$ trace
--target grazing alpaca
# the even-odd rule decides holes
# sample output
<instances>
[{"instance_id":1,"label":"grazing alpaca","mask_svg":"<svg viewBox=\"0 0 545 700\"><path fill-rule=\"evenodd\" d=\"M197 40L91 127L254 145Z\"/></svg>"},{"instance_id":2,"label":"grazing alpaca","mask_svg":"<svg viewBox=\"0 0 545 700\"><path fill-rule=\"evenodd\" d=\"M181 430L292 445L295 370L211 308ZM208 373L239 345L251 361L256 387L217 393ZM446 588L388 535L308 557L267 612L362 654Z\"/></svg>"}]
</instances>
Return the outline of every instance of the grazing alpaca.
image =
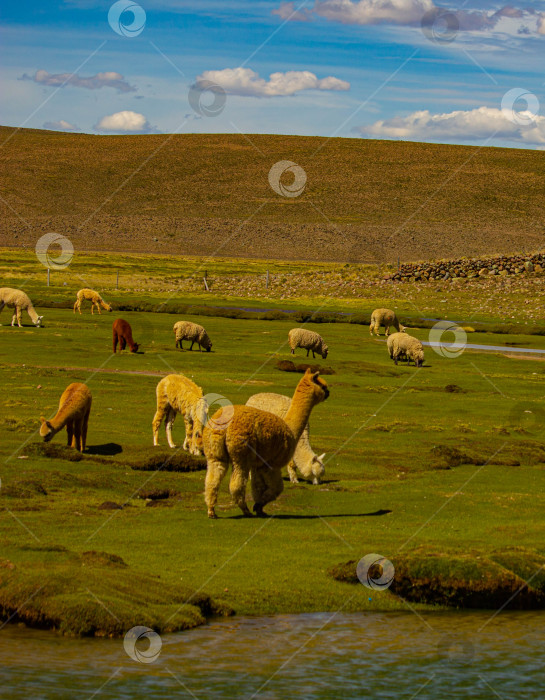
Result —
<instances>
[{"instance_id":1,"label":"grazing alpaca","mask_svg":"<svg viewBox=\"0 0 545 700\"><path fill-rule=\"evenodd\" d=\"M230 461L232 465L232 474L230 482L230 491L233 499L246 517L251 515L245 500L246 485L250 474L255 513L261 517L265 516L263 506L276 499L283 489L282 469L292 458L298 441L307 423L313 407L326 399L329 395L327 384L319 378L319 372L312 372L308 368L295 390L289 410L283 419L269 412L246 406L230 406L229 417L221 426L223 408L219 409L205 427L203 437L204 449L207 460L207 471L205 483L205 497L209 518L216 518L215 507L220 484L227 471Z\"/></svg>"},{"instance_id":2,"label":"grazing alpaca","mask_svg":"<svg viewBox=\"0 0 545 700\"><path fill-rule=\"evenodd\" d=\"M135 342L132 337L132 330L130 324L126 321L122 319L117 319L113 324L112 328L113 332L113 353L115 354L117 350L117 345L119 341L120 351L124 350L128 344L131 352L136 353L139 347L139 344Z\"/></svg>"},{"instance_id":3,"label":"grazing alpaca","mask_svg":"<svg viewBox=\"0 0 545 700\"><path fill-rule=\"evenodd\" d=\"M200 353L203 346L207 352L211 351L212 344L206 331L203 326L186 321L180 321L175 323L173 329L175 333L176 343L176 347L183 350L182 342L185 340L191 341L191 345L189 349L191 351L195 342L197 342Z\"/></svg>"},{"instance_id":4,"label":"grazing alpaca","mask_svg":"<svg viewBox=\"0 0 545 700\"><path fill-rule=\"evenodd\" d=\"M323 359L326 359L328 354L328 347L321 336L313 331L302 328L296 328L289 331L288 339L291 350L291 354L295 354L295 349L299 347L307 350L307 357L309 356L309 352L312 351L312 357L315 358L315 352L321 355Z\"/></svg>"},{"instance_id":5,"label":"grazing alpaca","mask_svg":"<svg viewBox=\"0 0 545 700\"><path fill-rule=\"evenodd\" d=\"M172 439L172 426L177 414L183 414L185 429L185 439L182 448L197 456L203 454L203 427L207 417L208 404L203 395L202 389L189 379L181 374L172 374L161 379L156 388L157 402L157 410L152 423L154 443L155 447L159 444L158 431L164 417L168 444L172 448L176 447Z\"/></svg>"},{"instance_id":6,"label":"grazing alpaca","mask_svg":"<svg viewBox=\"0 0 545 700\"><path fill-rule=\"evenodd\" d=\"M5 306L15 309L12 319L11 326L14 326L16 319L19 327L22 327L21 320L21 314L22 310L26 310L29 316L36 327L40 327L42 322L43 316L38 316L28 295L21 290L10 288L0 288L0 313Z\"/></svg>"},{"instance_id":7,"label":"grazing alpaca","mask_svg":"<svg viewBox=\"0 0 545 700\"><path fill-rule=\"evenodd\" d=\"M100 315L101 313L100 307L101 307L110 312L112 311L110 304L106 303L96 291L88 288L85 288L78 291L77 295L77 299L74 305L74 314L77 309L81 315L81 306L83 301L87 300L91 301L91 309L93 315L94 313L95 305Z\"/></svg>"},{"instance_id":8,"label":"grazing alpaca","mask_svg":"<svg viewBox=\"0 0 545 700\"><path fill-rule=\"evenodd\" d=\"M92 398L91 393L86 385L82 383L72 383L65 390L61 396L58 412L54 418L47 420L43 417L40 418L41 422L40 434L47 443L61 430L66 426L67 432L67 444L81 452L85 450L89 415L91 408Z\"/></svg>"},{"instance_id":9,"label":"grazing alpaca","mask_svg":"<svg viewBox=\"0 0 545 700\"><path fill-rule=\"evenodd\" d=\"M386 308L379 308L374 310L371 316L370 327L370 334L373 335L373 333L378 336L380 327L382 324L385 329L385 335L389 336L389 329L392 325L398 332L406 332L406 328L400 324L394 311Z\"/></svg>"}]
</instances>

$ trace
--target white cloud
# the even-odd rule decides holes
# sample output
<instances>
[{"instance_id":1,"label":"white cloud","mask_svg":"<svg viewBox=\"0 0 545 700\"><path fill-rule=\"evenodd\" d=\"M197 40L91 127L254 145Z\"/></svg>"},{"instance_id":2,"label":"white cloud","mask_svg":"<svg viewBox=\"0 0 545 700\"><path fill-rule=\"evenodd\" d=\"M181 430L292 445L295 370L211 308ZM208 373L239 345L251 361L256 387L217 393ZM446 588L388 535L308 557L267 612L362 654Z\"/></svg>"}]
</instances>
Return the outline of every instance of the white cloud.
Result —
<instances>
[{"instance_id":1,"label":"white cloud","mask_svg":"<svg viewBox=\"0 0 545 700\"><path fill-rule=\"evenodd\" d=\"M195 86L205 89L210 82L219 85L226 93L244 96L267 97L292 95L298 92L306 90L325 90L342 91L350 89L350 83L331 76L319 80L316 75L309 71L298 71L276 72L271 74L268 80L260 77L258 73L248 68L239 67L234 69L212 70L205 71L196 78Z\"/></svg>"},{"instance_id":2,"label":"white cloud","mask_svg":"<svg viewBox=\"0 0 545 700\"><path fill-rule=\"evenodd\" d=\"M79 127L61 119L60 121L46 122L43 124L43 128L47 130L62 131L71 132L82 131Z\"/></svg>"},{"instance_id":3,"label":"white cloud","mask_svg":"<svg viewBox=\"0 0 545 700\"><path fill-rule=\"evenodd\" d=\"M94 127L95 130L103 132L114 133L150 133L156 131L149 123L144 115L131 111L126 110L102 117Z\"/></svg>"},{"instance_id":4,"label":"white cloud","mask_svg":"<svg viewBox=\"0 0 545 700\"><path fill-rule=\"evenodd\" d=\"M370 125L359 127L357 131L366 136L420 141L433 140L475 140L486 139L492 136L529 144L545 144L545 117L525 112L516 113L514 120L512 110L484 107L466 111L461 110L440 114L432 114L427 110L417 111L405 117L396 117L386 120L380 120Z\"/></svg>"},{"instance_id":5,"label":"white cloud","mask_svg":"<svg viewBox=\"0 0 545 700\"><path fill-rule=\"evenodd\" d=\"M545 35L545 13L544 15L543 13L538 15L537 26L537 30L538 34L540 34Z\"/></svg>"},{"instance_id":6,"label":"white cloud","mask_svg":"<svg viewBox=\"0 0 545 700\"><path fill-rule=\"evenodd\" d=\"M372 25L382 23L388 23L406 25L419 23L426 12L433 10L435 6L432 0L359 0L355 2L351 0L316 0L314 10L316 14L329 20L336 21L347 24Z\"/></svg>"},{"instance_id":7,"label":"white cloud","mask_svg":"<svg viewBox=\"0 0 545 700\"><path fill-rule=\"evenodd\" d=\"M291 1L289 2L281 2L280 6L272 11L272 15L278 15L282 20L297 21L301 21L306 22L312 19L310 10L305 8L297 10L295 2Z\"/></svg>"},{"instance_id":8,"label":"white cloud","mask_svg":"<svg viewBox=\"0 0 545 700\"><path fill-rule=\"evenodd\" d=\"M98 73L94 76L84 77L74 73L51 74L44 70L37 70L33 77L25 73L18 79L23 80L30 80L36 83L54 87L62 87L67 86L78 87L92 90L99 89L103 87L110 87L120 92L133 92L137 89L124 80L124 76L116 72L111 71Z\"/></svg>"}]
</instances>

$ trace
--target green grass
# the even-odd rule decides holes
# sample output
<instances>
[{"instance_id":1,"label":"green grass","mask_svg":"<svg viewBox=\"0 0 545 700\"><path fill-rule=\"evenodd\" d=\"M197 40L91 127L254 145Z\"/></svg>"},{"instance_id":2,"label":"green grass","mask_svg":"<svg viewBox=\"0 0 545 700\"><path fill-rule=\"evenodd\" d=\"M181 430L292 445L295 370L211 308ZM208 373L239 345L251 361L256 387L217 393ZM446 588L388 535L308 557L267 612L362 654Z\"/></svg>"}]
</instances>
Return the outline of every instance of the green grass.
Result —
<instances>
[{"instance_id":1,"label":"green grass","mask_svg":"<svg viewBox=\"0 0 545 700\"><path fill-rule=\"evenodd\" d=\"M182 372L210 391L242 404L254 393L267 390L292 395L299 376L275 369L277 359L287 359L287 322L192 317L204 323L214 344L213 353L176 352L172 330L176 315L123 311L145 353L111 355L111 322L120 314L74 315L70 309L48 309L44 329L0 327L0 368L3 380L0 426L0 512L2 556L16 567L0 562L0 602L6 612L21 605L35 582L44 581L53 588L51 610L70 616L76 607L59 582L62 576L72 579L86 610L103 611L94 595L124 623L151 620L160 628L166 611L145 612L148 593L142 587L143 576L159 576L167 598L172 587L203 592L239 613L255 614L328 610L387 610L405 607L393 592L378 592L333 579L328 572L335 565L376 551L396 563L396 557L420 551L458 555L484 556L516 546L542 553L545 534L545 485L542 398L545 392L545 367L542 362L468 351L451 361L426 348L426 366L420 370L390 363L383 340L372 339L364 326L324 323L318 328L331 348L326 363L337 372L326 378L332 394L326 403L315 408L311 420L312 443L318 453L327 452L326 478L321 486L285 484L284 494L266 509L274 519L243 519L230 501L225 480L220 495L218 521L208 521L202 495L204 472L141 472L130 466L153 455L151 428L157 380L167 372ZM54 414L62 390L72 381L85 381L94 395L87 442L93 454L76 463L57 455L47 458L36 447L39 416ZM82 553L92 550L120 556L127 565L103 575L82 571ZM471 342L522 342L545 348L545 337L473 333ZM150 508L139 495L142 489L171 490L175 495ZM174 427L175 440L181 444L184 429L179 418ZM459 463L446 448L458 449L469 463ZM125 506L117 511L99 509L107 501ZM89 629L76 620L70 630ZM461 392L447 392L446 385L457 385ZM424 340L428 331L416 330L414 334ZM53 444L64 444L64 435L57 435ZM159 437L166 453L164 429Z\"/></svg>"}]
</instances>

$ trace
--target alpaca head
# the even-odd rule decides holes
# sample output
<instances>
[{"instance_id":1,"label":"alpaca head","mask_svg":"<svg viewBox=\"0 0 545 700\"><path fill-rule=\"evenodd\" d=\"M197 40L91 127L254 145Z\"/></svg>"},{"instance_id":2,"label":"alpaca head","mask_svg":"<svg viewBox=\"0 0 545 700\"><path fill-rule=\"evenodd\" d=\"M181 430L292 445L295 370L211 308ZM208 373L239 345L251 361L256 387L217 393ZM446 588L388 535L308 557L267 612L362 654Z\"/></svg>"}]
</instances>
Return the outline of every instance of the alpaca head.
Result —
<instances>
[{"instance_id":1,"label":"alpaca head","mask_svg":"<svg viewBox=\"0 0 545 700\"><path fill-rule=\"evenodd\" d=\"M42 322L43 316L38 316L34 322L34 325L37 327L42 327Z\"/></svg>"},{"instance_id":2,"label":"alpaca head","mask_svg":"<svg viewBox=\"0 0 545 700\"><path fill-rule=\"evenodd\" d=\"M312 459L311 469L312 475L312 484L316 485L320 484L322 478L325 473L325 468L322 460L326 457L324 452L322 455L318 456L314 455Z\"/></svg>"},{"instance_id":3,"label":"alpaca head","mask_svg":"<svg viewBox=\"0 0 545 700\"><path fill-rule=\"evenodd\" d=\"M105 302L103 302L103 308L109 312L112 312L112 308L110 304Z\"/></svg>"},{"instance_id":4,"label":"alpaca head","mask_svg":"<svg viewBox=\"0 0 545 700\"><path fill-rule=\"evenodd\" d=\"M40 436L43 437L45 442L49 442L53 437L55 433L53 427L49 421L47 421L43 416L39 418L41 422L40 432Z\"/></svg>"},{"instance_id":5,"label":"alpaca head","mask_svg":"<svg viewBox=\"0 0 545 700\"><path fill-rule=\"evenodd\" d=\"M319 377L319 371L313 372L308 367L298 386L305 391L305 392L311 390L313 399L313 406L324 401L329 397L329 390L325 381Z\"/></svg>"},{"instance_id":6,"label":"alpaca head","mask_svg":"<svg viewBox=\"0 0 545 700\"><path fill-rule=\"evenodd\" d=\"M205 348L207 352L210 352L212 347L212 343L208 337L209 336L205 335L202 340L201 345Z\"/></svg>"},{"instance_id":7,"label":"alpaca head","mask_svg":"<svg viewBox=\"0 0 545 700\"><path fill-rule=\"evenodd\" d=\"M130 349L132 353L136 353L137 352L139 348L139 344L134 342Z\"/></svg>"},{"instance_id":8,"label":"alpaca head","mask_svg":"<svg viewBox=\"0 0 545 700\"><path fill-rule=\"evenodd\" d=\"M400 325L400 329L399 333L400 332L406 333L407 331L407 327L406 327L402 325Z\"/></svg>"},{"instance_id":9,"label":"alpaca head","mask_svg":"<svg viewBox=\"0 0 545 700\"><path fill-rule=\"evenodd\" d=\"M326 359L328 354L328 346L324 344L322 346L322 350L321 355L323 359Z\"/></svg>"},{"instance_id":10,"label":"alpaca head","mask_svg":"<svg viewBox=\"0 0 545 700\"><path fill-rule=\"evenodd\" d=\"M423 366L424 360L424 352L423 350L419 350L415 352L414 357L415 367L419 367Z\"/></svg>"}]
</instances>

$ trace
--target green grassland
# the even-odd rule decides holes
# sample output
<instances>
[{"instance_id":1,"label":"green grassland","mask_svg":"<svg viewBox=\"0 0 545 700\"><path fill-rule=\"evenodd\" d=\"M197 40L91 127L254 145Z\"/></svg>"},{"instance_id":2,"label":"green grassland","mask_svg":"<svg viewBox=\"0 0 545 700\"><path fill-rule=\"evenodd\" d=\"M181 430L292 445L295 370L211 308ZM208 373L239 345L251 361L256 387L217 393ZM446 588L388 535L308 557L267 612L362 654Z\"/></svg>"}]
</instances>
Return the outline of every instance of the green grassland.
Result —
<instances>
[{"instance_id":1,"label":"green grassland","mask_svg":"<svg viewBox=\"0 0 545 700\"><path fill-rule=\"evenodd\" d=\"M155 285L165 260L125 258L131 287L115 291L109 267L122 261L95 257L81 274L76 266L52 275L55 286L45 288L42 271L23 256L12 260L13 275L2 279L6 286L22 286L46 302L44 328L11 328L9 310L0 316L0 367L2 374L0 429L0 610L30 624L55 627L72 634L118 634L137 623L164 629L187 628L213 614L404 609L405 603L393 591L375 591L330 576L330 567L375 552L401 563L403 556L435 557L440 571L446 557L465 557L479 579L479 562L500 557L505 572L511 551L519 558L545 554L545 450L543 446L545 365L535 358L469 351L452 360L426 349L426 365L421 369L390 363L383 338L370 338L366 326L340 323L322 324L317 328L329 344L330 354L324 364L336 372L327 376L331 397L312 412L311 442L318 453L326 452L326 476L321 486L285 483L284 494L267 508L271 519L244 519L230 502L225 479L220 496L217 521L208 520L203 499L204 471L138 471L131 467L157 454L169 456L163 429L160 448L152 448L151 423L155 409L155 385L166 372L182 372L202 386L205 393L221 394L237 405L261 390L292 395L300 375L277 370L276 361L288 358L287 321L188 316L205 325L214 344L212 353L176 351L172 327L178 315L129 311L77 316L68 308L54 308L54 301L74 300L79 278L104 282L109 273L109 298L118 304L144 296L159 304L170 284ZM62 449L48 456L40 451L39 416L54 414L61 392L72 381L86 382L93 393L87 452L81 461L71 461ZM118 315L130 322L143 354L111 354L111 323ZM475 332L469 341L545 348L545 337ZM386 300L391 288L375 287L364 301L352 299L349 307L366 313ZM446 293L429 287L411 292L420 306L432 305ZM208 294L207 304L228 305L237 297ZM228 275L241 268L227 260L214 263ZM182 276L190 274L190 261L171 260ZM170 494L148 507L150 489ZM184 426L179 418L174 427L175 441L181 446ZM245 305L271 307L272 299L246 300ZM300 296L297 303L311 309L318 299ZM449 297L448 314L459 312L456 295ZM348 308L346 298L328 302L337 309ZM427 340L428 330L414 327L413 334ZM183 300L202 301L204 294L197 292ZM102 510L104 502L116 503L121 509ZM57 435L52 444L64 445L64 435ZM522 582L523 569L512 566Z\"/></svg>"}]
</instances>

